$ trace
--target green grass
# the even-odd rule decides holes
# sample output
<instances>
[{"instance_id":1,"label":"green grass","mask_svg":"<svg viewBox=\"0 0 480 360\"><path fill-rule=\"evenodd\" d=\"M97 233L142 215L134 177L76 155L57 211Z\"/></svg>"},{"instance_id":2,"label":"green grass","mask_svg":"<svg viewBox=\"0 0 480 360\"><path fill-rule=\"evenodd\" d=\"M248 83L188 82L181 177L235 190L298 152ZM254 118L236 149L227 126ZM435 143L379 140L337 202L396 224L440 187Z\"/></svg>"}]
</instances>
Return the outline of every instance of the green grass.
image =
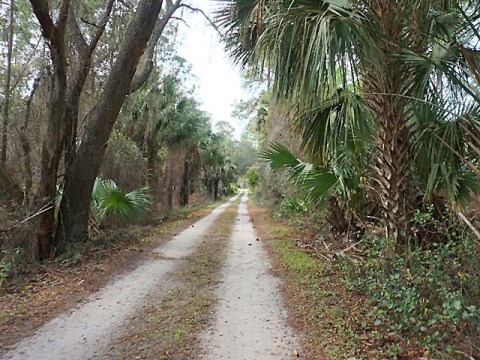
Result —
<instances>
[{"instance_id":1,"label":"green grass","mask_svg":"<svg viewBox=\"0 0 480 360\"><path fill-rule=\"evenodd\" d=\"M315 271L317 267L317 263L307 254L303 252L296 249L294 245L290 242L285 241L281 241L277 243L277 249L281 255L281 261L286 268L295 272L300 275Z\"/></svg>"},{"instance_id":2,"label":"green grass","mask_svg":"<svg viewBox=\"0 0 480 360\"><path fill-rule=\"evenodd\" d=\"M308 355L314 358L341 359L347 359L354 356L358 359L362 359L360 343L366 340L351 327L358 324L361 320L357 318L358 309L351 307L350 298L343 290L338 271L339 271L333 264L311 257L309 253L296 246L297 241L300 237L297 228L285 223L280 223L267 216L268 232L272 241L274 253L281 266L286 270L287 277L292 281L288 291L293 298L289 301L294 304L295 316L303 319L309 331L308 337L312 339L311 351Z\"/></svg>"}]
</instances>

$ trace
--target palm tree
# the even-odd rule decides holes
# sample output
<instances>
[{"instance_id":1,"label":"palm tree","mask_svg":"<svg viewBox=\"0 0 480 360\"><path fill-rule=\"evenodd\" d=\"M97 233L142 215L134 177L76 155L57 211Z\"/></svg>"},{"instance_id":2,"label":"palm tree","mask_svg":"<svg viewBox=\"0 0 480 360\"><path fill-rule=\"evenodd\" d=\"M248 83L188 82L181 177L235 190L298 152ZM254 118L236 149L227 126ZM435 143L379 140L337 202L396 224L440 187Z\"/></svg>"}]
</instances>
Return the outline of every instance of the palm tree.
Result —
<instances>
[{"instance_id":1,"label":"palm tree","mask_svg":"<svg viewBox=\"0 0 480 360\"><path fill-rule=\"evenodd\" d=\"M166 147L171 159L167 165L166 183L167 195L167 205L169 208L173 207L173 166L181 160L183 169L179 193L179 202L181 206L187 206L189 201L189 196L191 189L191 178L193 173L195 162L198 161L201 141L208 132L208 118L203 112L198 109L198 104L192 97L183 96L178 99L173 111L169 122L165 127L160 136L160 142Z\"/></svg>"},{"instance_id":2,"label":"palm tree","mask_svg":"<svg viewBox=\"0 0 480 360\"><path fill-rule=\"evenodd\" d=\"M338 163L328 171L316 164L305 162L297 158L285 147L278 143L272 143L259 156L268 163L270 169L283 169L288 180L292 181L299 189L306 193L307 202L315 206L324 205L328 207L327 220L338 233L344 233L353 227L353 215L364 219L368 215L377 215L372 212L366 214L366 209L372 209L368 201L365 184L361 183L365 176L365 166L363 169L348 161Z\"/></svg>"},{"instance_id":3,"label":"palm tree","mask_svg":"<svg viewBox=\"0 0 480 360\"><path fill-rule=\"evenodd\" d=\"M214 200L218 200L219 186L221 182L228 192L232 183L235 182L237 171L237 167L229 155L233 151L230 147L231 143L231 139L220 133L215 133L210 131L205 137L202 142L203 163L204 177L204 182L208 193L213 195Z\"/></svg>"},{"instance_id":4,"label":"palm tree","mask_svg":"<svg viewBox=\"0 0 480 360\"><path fill-rule=\"evenodd\" d=\"M131 137L143 151L147 166L147 184L153 193L155 198L158 198L158 155L161 145L160 135L162 131L173 119L178 111L177 109L179 100L182 96L180 85L180 81L175 75L171 74L164 75L161 79L158 79L158 75L155 71L147 87L138 93L132 102L130 113L122 125L123 131Z\"/></svg>"},{"instance_id":5,"label":"palm tree","mask_svg":"<svg viewBox=\"0 0 480 360\"><path fill-rule=\"evenodd\" d=\"M370 164L372 184L380 204L389 235L395 239L399 253L407 250L414 210L422 196L414 181L414 130L411 121L419 104L425 102L432 76L416 63L405 58L406 50L417 55L429 52L435 40L430 36L438 18L438 14L450 11L453 2L428 0L412 1L369 0L362 1L334 0L322 1L314 0L272 1L233 0L225 2L218 14L218 22L226 31L225 39L234 59L245 65L250 64L260 70L267 66L273 70L274 78L273 89L278 98L288 98L296 104L296 118L300 125L303 146L310 160L314 159L320 168L327 171L341 158L347 156L355 162L359 152L365 150ZM365 136L371 136L370 146L364 147Z\"/></svg>"}]
</instances>

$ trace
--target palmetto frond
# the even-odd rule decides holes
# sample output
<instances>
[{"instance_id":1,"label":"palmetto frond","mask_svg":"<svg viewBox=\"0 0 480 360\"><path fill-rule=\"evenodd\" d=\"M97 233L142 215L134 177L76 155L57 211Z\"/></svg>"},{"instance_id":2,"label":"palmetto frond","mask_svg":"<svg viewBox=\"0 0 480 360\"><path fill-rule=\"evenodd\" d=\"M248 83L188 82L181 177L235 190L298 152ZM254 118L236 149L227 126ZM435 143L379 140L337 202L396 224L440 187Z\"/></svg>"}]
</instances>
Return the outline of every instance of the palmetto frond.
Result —
<instances>
[{"instance_id":1,"label":"palmetto frond","mask_svg":"<svg viewBox=\"0 0 480 360\"><path fill-rule=\"evenodd\" d=\"M478 156L469 154L468 145L472 140L468 130L480 125L480 105L469 103L448 108L446 104L435 106L428 104L419 105L415 115L411 120L415 139L414 146L416 174L418 183L424 187L424 192L427 197L437 194L442 194L453 203L459 203L468 200L471 193L478 190L479 179L475 180L475 173L467 166L466 161L471 161Z\"/></svg>"},{"instance_id":2,"label":"palmetto frond","mask_svg":"<svg viewBox=\"0 0 480 360\"><path fill-rule=\"evenodd\" d=\"M316 0L290 1L262 1L240 0L238 1L223 1L217 17L219 25L224 29L228 47L233 58L242 63L249 63L260 68L271 67L275 78L274 84L277 95L291 97L303 102L317 101L319 95L329 96L339 87L344 87L348 84L356 84L358 78L357 65L362 58L361 53L372 50L374 42L370 41L363 25L364 19L360 12L352 10L349 1L320 1ZM369 61L377 61L372 55Z\"/></svg>"},{"instance_id":3,"label":"palmetto frond","mask_svg":"<svg viewBox=\"0 0 480 360\"><path fill-rule=\"evenodd\" d=\"M92 194L92 212L97 224L101 224L107 218L117 218L121 220L129 220L144 215L149 209L152 203L146 187L139 188L129 192L127 192L119 188L113 180L104 180L97 178L95 182Z\"/></svg>"},{"instance_id":4,"label":"palmetto frond","mask_svg":"<svg viewBox=\"0 0 480 360\"><path fill-rule=\"evenodd\" d=\"M328 171L324 171L312 164L304 162L298 159L285 147L278 143L271 143L267 149L260 153L260 158L267 162L271 169L285 169L287 178L292 181L300 187L314 203L318 203L322 201L328 193L332 193L335 185L339 183L336 175Z\"/></svg>"},{"instance_id":5,"label":"palmetto frond","mask_svg":"<svg viewBox=\"0 0 480 360\"><path fill-rule=\"evenodd\" d=\"M302 139L301 145L310 159L322 167L332 166L341 154L348 154L353 157L366 155L366 149L371 146L374 127L372 115L361 96L355 94L348 90L338 89L334 95L319 102L319 106L306 110L297 110L296 123Z\"/></svg>"}]
</instances>

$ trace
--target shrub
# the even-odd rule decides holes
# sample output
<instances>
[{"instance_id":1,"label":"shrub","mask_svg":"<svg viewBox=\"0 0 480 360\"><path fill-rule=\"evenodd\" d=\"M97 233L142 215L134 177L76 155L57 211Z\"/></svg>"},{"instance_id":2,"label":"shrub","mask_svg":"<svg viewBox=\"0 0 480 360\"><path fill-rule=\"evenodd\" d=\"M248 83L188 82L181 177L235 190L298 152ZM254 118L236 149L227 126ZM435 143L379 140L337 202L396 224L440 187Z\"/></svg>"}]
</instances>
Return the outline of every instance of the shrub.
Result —
<instances>
[{"instance_id":1,"label":"shrub","mask_svg":"<svg viewBox=\"0 0 480 360\"><path fill-rule=\"evenodd\" d=\"M366 261L357 262L344 260L343 265L347 275L346 281L350 289L361 291L368 295L375 311L372 315L375 319L375 324L382 327L385 331L399 334L412 335L423 346L442 350L452 355L461 347L460 341L461 337L468 342L476 342L475 337L480 331L480 270L478 252L475 243L468 239L461 239L443 244L436 244L429 250L414 249L404 258L393 253L393 244L383 238L375 237L362 244L367 251Z\"/></svg>"},{"instance_id":2,"label":"shrub","mask_svg":"<svg viewBox=\"0 0 480 360\"><path fill-rule=\"evenodd\" d=\"M136 189L130 192L126 192L118 187L113 180L104 180L97 178L94 187L92 194L92 214L95 221L99 226L106 218L114 219L129 220L144 215L149 209L152 203L146 187Z\"/></svg>"},{"instance_id":3,"label":"shrub","mask_svg":"<svg viewBox=\"0 0 480 360\"><path fill-rule=\"evenodd\" d=\"M279 212L278 210L277 216L284 217L288 217L293 214L298 214L302 215L308 212L311 208L311 204L307 199L301 198L288 197L281 202Z\"/></svg>"},{"instance_id":4,"label":"shrub","mask_svg":"<svg viewBox=\"0 0 480 360\"><path fill-rule=\"evenodd\" d=\"M253 190L252 191L260 184L260 179L261 181L260 175L257 169L253 168L251 168L247 171L246 175L246 179L249 189Z\"/></svg>"}]
</instances>

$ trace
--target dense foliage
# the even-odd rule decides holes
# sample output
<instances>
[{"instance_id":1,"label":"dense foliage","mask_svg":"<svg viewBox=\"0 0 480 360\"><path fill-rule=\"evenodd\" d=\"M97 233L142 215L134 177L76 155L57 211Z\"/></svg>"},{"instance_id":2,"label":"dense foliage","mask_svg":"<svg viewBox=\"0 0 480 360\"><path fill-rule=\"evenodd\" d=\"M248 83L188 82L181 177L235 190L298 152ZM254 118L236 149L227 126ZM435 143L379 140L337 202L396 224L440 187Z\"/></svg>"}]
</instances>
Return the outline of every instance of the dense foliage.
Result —
<instances>
[{"instance_id":1,"label":"dense foliage","mask_svg":"<svg viewBox=\"0 0 480 360\"><path fill-rule=\"evenodd\" d=\"M145 0L118 2L112 0L79 2L63 0L54 6L47 0L22 0L0 4L0 32L5 42L0 48L0 80L2 115L0 174L0 281L15 274L17 265L53 259L83 244L110 225L121 226L167 216L176 209L231 194L237 187L237 181L255 161L256 149L248 138L237 141L227 123L220 121L215 125L196 97L195 83L190 64L176 53L179 31L174 13L184 7L182 0L167 2Z\"/></svg>"}]
</instances>

